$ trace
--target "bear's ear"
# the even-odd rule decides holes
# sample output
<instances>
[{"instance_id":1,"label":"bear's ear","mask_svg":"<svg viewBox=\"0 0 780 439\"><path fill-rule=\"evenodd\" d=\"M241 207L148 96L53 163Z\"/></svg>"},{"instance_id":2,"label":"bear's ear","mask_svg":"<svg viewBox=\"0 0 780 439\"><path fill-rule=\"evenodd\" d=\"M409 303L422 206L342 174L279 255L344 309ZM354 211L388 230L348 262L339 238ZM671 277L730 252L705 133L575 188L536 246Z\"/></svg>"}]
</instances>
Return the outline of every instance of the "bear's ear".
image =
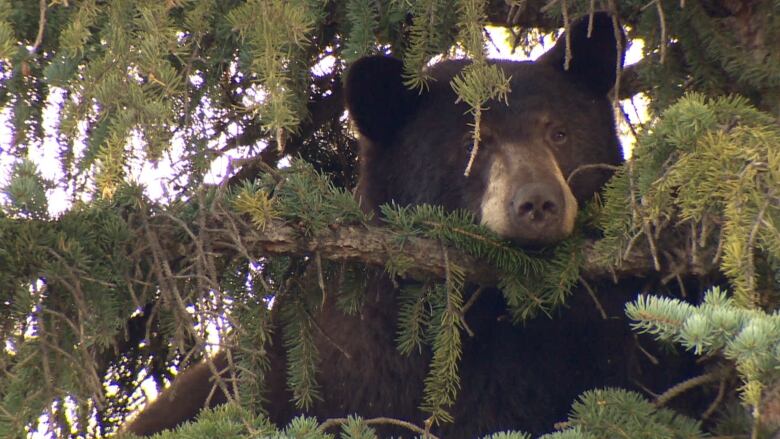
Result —
<instances>
[{"instance_id":1,"label":"bear's ear","mask_svg":"<svg viewBox=\"0 0 780 439\"><path fill-rule=\"evenodd\" d=\"M420 93L409 89L402 83L403 64L401 60L385 56L372 56L359 59L350 68L347 74L345 88L347 109L361 134L371 140L383 144L390 144L399 130L414 113L420 99Z\"/></svg>"},{"instance_id":2,"label":"bear's ear","mask_svg":"<svg viewBox=\"0 0 780 439\"><path fill-rule=\"evenodd\" d=\"M611 16L605 12L598 12L593 15L592 31L588 37L589 15L571 23L570 32L571 57L569 63L568 70L565 70L566 46L566 35L562 34L558 39L554 47L539 58L536 63L548 64L566 72L575 82L588 88L599 95L603 95L609 92L615 84L618 53L616 33ZM622 28L617 31L621 40L620 66L622 67L624 57L626 41Z\"/></svg>"}]
</instances>

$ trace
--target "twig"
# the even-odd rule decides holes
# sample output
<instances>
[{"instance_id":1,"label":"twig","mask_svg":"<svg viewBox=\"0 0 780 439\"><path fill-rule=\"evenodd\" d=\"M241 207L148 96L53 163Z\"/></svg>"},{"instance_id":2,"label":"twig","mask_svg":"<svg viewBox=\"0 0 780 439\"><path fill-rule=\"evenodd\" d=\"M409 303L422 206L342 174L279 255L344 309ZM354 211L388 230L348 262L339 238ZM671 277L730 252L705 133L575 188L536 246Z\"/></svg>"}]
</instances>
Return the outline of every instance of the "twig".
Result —
<instances>
[{"instance_id":1,"label":"twig","mask_svg":"<svg viewBox=\"0 0 780 439\"><path fill-rule=\"evenodd\" d=\"M540 9L540 12L545 13L549 12L560 0L550 0L547 4Z\"/></svg>"},{"instance_id":2,"label":"twig","mask_svg":"<svg viewBox=\"0 0 780 439\"><path fill-rule=\"evenodd\" d=\"M662 5L662 1L655 1L660 23L661 30L660 53L660 64L664 64L666 56L667 31L665 14Z\"/></svg>"},{"instance_id":3,"label":"twig","mask_svg":"<svg viewBox=\"0 0 780 439\"><path fill-rule=\"evenodd\" d=\"M226 367L220 370L214 364L213 358L209 356L205 360L214 380L224 380L221 374L227 370L231 370L230 374L234 376L232 361L232 357L230 349L223 350L226 354L226 361L229 363ZM219 386L215 384L216 385L212 385L203 406L207 407L211 406L211 402ZM236 388L234 379L229 380L233 383L232 387L235 391Z\"/></svg>"},{"instance_id":4,"label":"twig","mask_svg":"<svg viewBox=\"0 0 780 439\"><path fill-rule=\"evenodd\" d=\"M39 0L39 23L38 30L35 41L31 49L31 52L36 52L41 45L43 41L43 37L45 29L46 24L46 20L47 4L46 0Z\"/></svg>"},{"instance_id":5,"label":"twig","mask_svg":"<svg viewBox=\"0 0 780 439\"><path fill-rule=\"evenodd\" d=\"M636 379L631 380L634 385L638 387L648 395L649 395L654 398L658 398L658 394L652 391L652 390Z\"/></svg>"},{"instance_id":6,"label":"twig","mask_svg":"<svg viewBox=\"0 0 780 439\"><path fill-rule=\"evenodd\" d=\"M478 105L472 109L474 115L473 134L473 138L472 149L470 153L468 162L466 168L464 172L464 176L468 177L470 174L478 153L480 145L481 135L480 129L481 121L482 108Z\"/></svg>"},{"instance_id":7,"label":"twig","mask_svg":"<svg viewBox=\"0 0 780 439\"><path fill-rule=\"evenodd\" d=\"M624 251L622 256L620 256L620 263L628 258L630 253L632 253L635 245L639 238L643 236L642 232L634 234L629 241ZM617 279L615 279L615 283L617 283Z\"/></svg>"},{"instance_id":8,"label":"twig","mask_svg":"<svg viewBox=\"0 0 780 439\"><path fill-rule=\"evenodd\" d=\"M635 215L638 215L642 225L642 231L646 237L649 245L655 270L659 272L661 271L661 267L656 244L649 226L649 222L641 218L641 213L636 200L636 192L633 168L634 161L630 161L627 166L629 175L630 189L631 204Z\"/></svg>"},{"instance_id":9,"label":"twig","mask_svg":"<svg viewBox=\"0 0 780 439\"><path fill-rule=\"evenodd\" d=\"M512 2L509 9L507 15L506 22L509 26L510 31L512 31L512 28L519 19L520 15L526 10L527 5L525 0L520 0L522 1Z\"/></svg>"},{"instance_id":10,"label":"twig","mask_svg":"<svg viewBox=\"0 0 780 439\"><path fill-rule=\"evenodd\" d=\"M277 128L276 133L277 147L280 155L284 153L285 149L285 130L282 128Z\"/></svg>"},{"instance_id":11,"label":"twig","mask_svg":"<svg viewBox=\"0 0 780 439\"><path fill-rule=\"evenodd\" d=\"M604 320L608 320L608 315L598 299L595 293L587 281L580 275L579 279L594 302L596 307Z\"/></svg>"},{"instance_id":12,"label":"twig","mask_svg":"<svg viewBox=\"0 0 780 439\"><path fill-rule=\"evenodd\" d=\"M324 338L330 344L340 352L348 359L353 359L350 353L336 342L318 323L314 317L308 309L304 305L303 310L309 319L311 323Z\"/></svg>"},{"instance_id":13,"label":"twig","mask_svg":"<svg viewBox=\"0 0 780 439\"><path fill-rule=\"evenodd\" d=\"M642 346L636 334L634 334L634 336L635 344L641 353L644 354L651 363L656 366L660 364L660 361L653 355Z\"/></svg>"},{"instance_id":14,"label":"twig","mask_svg":"<svg viewBox=\"0 0 780 439\"><path fill-rule=\"evenodd\" d=\"M591 39L593 27L593 22L595 14L595 0L591 0L590 3L589 7L588 20L588 24L587 37Z\"/></svg>"},{"instance_id":15,"label":"twig","mask_svg":"<svg viewBox=\"0 0 780 439\"><path fill-rule=\"evenodd\" d=\"M752 298L752 304L755 306L758 300L756 296L755 285L755 258L753 249L761 225L765 214L771 200L766 200L756 218L756 221L751 230L747 244L747 272L745 275L748 281L749 288Z\"/></svg>"},{"instance_id":16,"label":"twig","mask_svg":"<svg viewBox=\"0 0 780 439\"><path fill-rule=\"evenodd\" d=\"M674 274L680 289L680 293L683 298L687 298L688 297L686 288L685 287L682 277L679 273Z\"/></svg>"},{"instance_id":17,"label":"twig","mask_svg":"<svg viewBox=\"0 0 780 439\"><path fill-rule=\"evenodd\" d=\"M425 428L423 434L423 438L428 439L432 438L434 437L432 433L430 433L430 429L431 429L433 422L433 417L431 416L424 421L424 424Z\"/></svg>"},{"instance_id":18,"label":"twig","mask_svg":"<svg viewBox=\"0 0 780 439\"><path fill-rule=\"evenodd\" d=\"M725 374L721 379L718 391L718 393L715 398L702 415L701 418L702 420L706 420L716 411L720 404L723 400L725 396L728 378L729 374Z\"/></svg>"},{"instance_id":19,"label":"twig","mask_svg":"<svg viewBox=\"0 0 780 439\"><path fill-rule=\"evenodd\" d=\"M752 419L753 417L753 422L750 439L758 439L761 425L761 414L760 407L761 406L757 405L753 407Z\"/></svg>"},{"instance_id":20,"label":"twig","mask_svg":"<svg viewBox=\"0 0 780 439\"><path fill-rule=\"evenodd\" d=\"M321 253L318 251L314 253L315 266L316 264L318 283L322 293L321 305L324 307L327 299L327 292L324 279L322 262Z\"/></svg>"},{"instance_id":21,"label":"twig","mask_svg":"<svg viewBox=\"0 0 780 439\"><path fill-rule=\"evenodd\" d=\"M654 403L658 407L663 407L672 399L692 389L721 379L728 368L722 368L715 371L700 375L682 382L667 390L657 398Z\"/></svg>"},{"instance_id":22,"label":"twig","mask_svg":"<svg viewBox=\"0 0 780 439\"><path fill-rule=\"evenodd\" d=\"M483 35L487 40L490 45L492 46L496 53L501 53L501 48L497 45L486 27L483 27L483 32L482 30Z\"/></svg>"},{"instance_id":23,"label":"twig","mask_svg":"<svg viewBox=\"0 0 780 439\"><path fill-rule=\"evenodd\" d=\"M485 286L480 286L471 296L462 308L462 313L464 314L470 309L485 290Z\"/></svg>"},{"instance_id":24,"label":"twig","mask_svg":"<svg viewBox=\"0 0 780 439\"><path fill-rule=\"evenodd\" d=\"M594 169L607 170L616 171L620 169L620 166L612 165L604 163L598 163L596 164L585 164L577 167L568 177L566 181L569 185L575 175L582 172Z\"/></svg>"},{"instance_id":25,"label":"twig","mask_svg":"<svg viewBox=\"0 0 780 439\"><path fill-rule=\"evenodd\" d=\"M623 120L628 127L635 141L638 139L638 133L632 122L628 113L624 108L622 104L618 104L620 105L620 111L622 115ZM637 117L637 121L640 122L640 126L642 126L640 117L635 103L634 102L634 96L631 96L629 100L634 110L635 116Z\"/></svg>"},{"instance_id":26,"label":"twig","mask_svg":"<svg viewBox=\"0 0 780 439\"><path fill-rule=\"evenodd\" d=\"M363 422L367 425L393 425L402 427L431 439L439 439L438 437L430 433L427 428L424 429L410 422L398 419L386 417L375 417L377 418L364 419ZM319 430L323 432L331 428L347 423L349 420L346 418L331 418L326 420L320 425Z\"/></svg>"},{"instance_id":27,"label":"twig","mask_svg":"<svg viewBox=\"0 0 780 439\"><path fill-rule=\"evenodd\" d=\"M466 321L465 315L470 308L476 301L485 289L483 286L480 286L471 296L458 313L459 319L462 324L464 329L472 339L475 335L475 334Z\"/></svg>"},{"instance_id":28,"label":"twig","mask_svg":"<svg viewBox=\"0 0 780 439\"><path fill-rule=\"evenodd\" d=\"M194 330L195 325L176 283L173 279L174 277L173 271L156 232L152 227L146 214L142 212L141 217L142 224L148 241L151 245L151 250L153 258L152 271L154 271L159 283L161 294L166 294L171 298L173 307L177 312L174 313L175 316L184 320L187 323L183 325L177 325L177 328L185 329L195 340L198 346L204 346L205 342L202 336ZM236 389L234 385L234 392L230 392L222 379L217 373L212 361L208 361L207 364L212 373L215 377L215 384L218 385L228 400L233 402ZM188 232L190 228L185 228ZM168 218L176 218L172 216Z\"/></svg>"},{"instance_id":29,"label":"twig","mask_svg":"<svg viewBox=\"0 0 780 439\"><path fill-rule=\"evenodd\" d=\"M616 42L616 54L615 77L615 83L613 87L613 106L615 111L618 111L620 106L619 101L621 83L623 62L623 52L624 54L623 40L624 34L617 17L618 13L617 7L614 0L609 0L608 3L610 12L612 16L613 32Z\"/></svg>"},{"instance_id":30,"label":"twig","mask_svg":"<svg viewBox=\"0 0 780 439\"><path fill-rule=\"evenodd\" d=\"M561 8L562 16L564 21L565 37L565 49L564 70L568 72L572 57L571 38L571 24L568 12L567 0L561 0Z\"/></svg>"}]
</instances>

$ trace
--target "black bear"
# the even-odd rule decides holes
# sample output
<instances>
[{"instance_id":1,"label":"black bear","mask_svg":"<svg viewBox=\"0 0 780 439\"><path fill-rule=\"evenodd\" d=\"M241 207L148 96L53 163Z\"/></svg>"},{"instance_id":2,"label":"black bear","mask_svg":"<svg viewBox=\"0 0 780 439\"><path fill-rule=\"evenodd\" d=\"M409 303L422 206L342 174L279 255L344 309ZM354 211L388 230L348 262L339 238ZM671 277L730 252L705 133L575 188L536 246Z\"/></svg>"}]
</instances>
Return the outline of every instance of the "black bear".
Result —
<instances>
[{"instance_id":1,"label":"black bear","mask_svg":"<svg viewBox=\"0 0 780 439\"><path fill-rule=\"evenodd\" d=\"M552 243L570 235L579 205L593 197L610 175L603 167L593 166L573 172L584 165L620 163L622 159L609 97L623 56L610 15L596 13L589 35L588 17L571 25L569 62L565 37L535 62L494 61L512 79L508 102L490 102L481 122L482 145L470 175L463 176L470 152L472 119L465 104L459 103L449 82L469 63L465 60L447 60L431 67L428 87L421 92L404 87L401 61L384 56L366 57L354 63L346 78L347 107L360 135L360 177L357 194L367 210L392 201L401 205L427 203L471 210L482 223L502 236L532 246ZM475 335L463 341L460 396L451 411L455 422L434 428L435 434L448 438L469 438L511 428L537 433L551 430L554 422L564 420L573 399L584 390L605 385L627 385L629 380L623 343L631 336L624 320L601 321L590 302L575 294L562 319L539 318L519 328L503 317L507 309L500 292L484 293L465 317ZM319 379L323 401L316 402L308 413L322 419L357 414L366 417L388 416L421 424L427 415L419 409L428 360L425 355L402 356L396 348L397 300L389 281L375 281L362 310L355 316L347 316L327 302L316 318L323 334L317 342L321 359ZM195 415L211 392L210 369L200 364L181 374L172 387L125 428L129 431L146 435L173 426ZM273 421L282 425L296 415L284 377L284 355L278 341L271 351L272 368L280 372L268 380L268 414ZM409 431L386 428L381 434L410 435ZM217 404L225 399L218 388L210 401ZM214 365L225 368L224 355L217 355Z\"/></svg>"}]
</instances>

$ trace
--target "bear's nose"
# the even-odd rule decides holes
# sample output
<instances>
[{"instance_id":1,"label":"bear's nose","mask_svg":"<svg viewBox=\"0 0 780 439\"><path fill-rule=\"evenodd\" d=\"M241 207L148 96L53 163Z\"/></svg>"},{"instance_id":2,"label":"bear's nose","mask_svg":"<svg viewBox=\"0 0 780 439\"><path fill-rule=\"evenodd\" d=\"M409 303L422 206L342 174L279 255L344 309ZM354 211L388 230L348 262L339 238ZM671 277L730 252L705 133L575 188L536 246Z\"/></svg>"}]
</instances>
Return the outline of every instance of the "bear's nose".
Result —
<instances>
[{"instance_id":1,"label":"bear's nose","mask_svg":"<svg viewBox=\"0 0 780 439\"><path fill-rule=\"evenodd\" d=\"M561 214L564 201L560 190L551 184L533 183L525 186L518 190L511 203L520 225L537 230L547 227L553 226L559 223L561 219Z\"/></svg>"}]
</instances>

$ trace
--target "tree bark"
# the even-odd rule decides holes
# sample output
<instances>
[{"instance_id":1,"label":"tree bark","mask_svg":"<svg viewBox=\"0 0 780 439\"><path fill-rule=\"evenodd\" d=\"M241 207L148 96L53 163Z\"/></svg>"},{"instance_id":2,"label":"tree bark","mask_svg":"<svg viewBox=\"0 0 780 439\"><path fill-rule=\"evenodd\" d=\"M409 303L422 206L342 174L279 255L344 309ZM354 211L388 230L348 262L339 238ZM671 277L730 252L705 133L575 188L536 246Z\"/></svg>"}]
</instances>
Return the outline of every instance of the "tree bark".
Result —
<instances>
[{"instance_id":1,"label":"tree bark","mask_svg":"<svg viewBox=\"0 0 780 439\"><path fill-rule=\"evenodd\" d=\"M395 256L402 252L403 256L412 260L411 268L401 275L419 280L445 277L444 248L439 241L413 237L404 240L402 250L398 244L398 235L386 228L374 226L350 225L333 226L310 237L305 237L294 227L281 221L274 221L261 231L235 217L232 222L240 225L241 244L253 258L270 255L317 255L321 258L334 261L357 262L372 266L383 267ZM640 239L640 244L635 245L632 251L620 258L620 263L614 266L594 252L595 240L587 241L585 248L585 262L581 269L582 277L589 280L612 279L616 280L627 277L649 277L672 278L676 276L703 276L717 272L717 265L713 260L714 249L701 249L698 257L693 257L689 251L668 252L656 256L660 265L657 269L649 247ZM447 247L448 257L464 268L468 281L487 286L497 285L500 273L488 264L455 248ZM211 230L222 234L215 239L214 251L224 252L236 246L236 233L224 233L228 230L222 227Z\"/></svg>"}]
</instances>

